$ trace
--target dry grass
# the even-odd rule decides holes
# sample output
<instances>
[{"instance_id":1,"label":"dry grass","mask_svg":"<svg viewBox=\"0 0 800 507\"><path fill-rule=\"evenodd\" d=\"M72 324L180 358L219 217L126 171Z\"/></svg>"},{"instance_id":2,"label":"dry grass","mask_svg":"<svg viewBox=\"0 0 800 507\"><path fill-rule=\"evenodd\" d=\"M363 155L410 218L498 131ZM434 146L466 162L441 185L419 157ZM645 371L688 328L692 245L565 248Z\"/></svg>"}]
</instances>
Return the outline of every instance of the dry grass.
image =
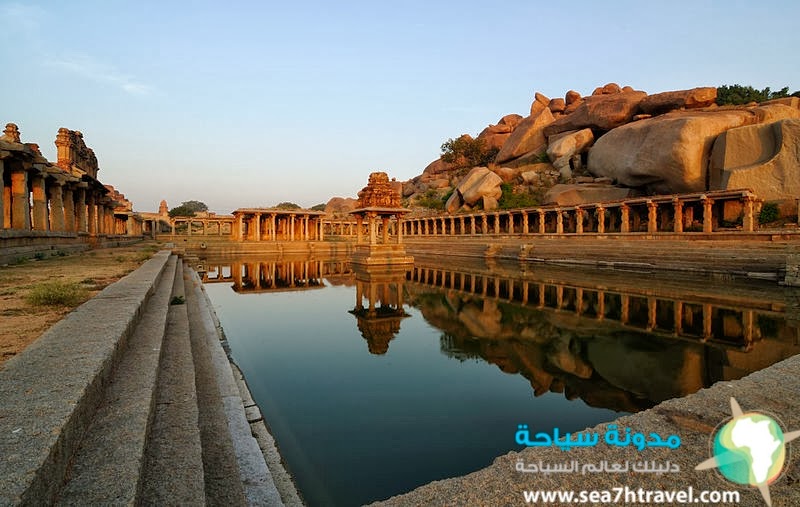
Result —
<instances>
[{"instance_id":1,"label":"dry grass","mask_svg":"<svg viewBox=\"0 0 800 507\"><path fill-rule=\"evenodd\" d=\"M56 255L0 267L0 369L5 361L23 350L46 330L76 307L110 284L134 270L159 250L159 246L152 241L124 247L92 250L71 255Z\"/></svg>"}]
</instances>

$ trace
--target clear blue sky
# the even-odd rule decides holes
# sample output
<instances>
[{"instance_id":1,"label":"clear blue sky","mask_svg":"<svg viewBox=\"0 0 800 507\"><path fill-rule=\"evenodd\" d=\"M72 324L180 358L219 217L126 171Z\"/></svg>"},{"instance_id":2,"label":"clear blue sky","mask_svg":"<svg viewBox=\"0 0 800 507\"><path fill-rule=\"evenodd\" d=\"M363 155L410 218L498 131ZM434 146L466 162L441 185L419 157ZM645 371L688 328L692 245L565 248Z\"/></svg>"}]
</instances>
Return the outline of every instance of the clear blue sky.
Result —
<instances>
[{"instance_id":1,"label":"clear blue sky","mask_svg":"<svg viewBox=\"0 0 800 507\"><path fill-rule=\"evenodd\" d=\"M81 131L99 158L101 182L115 185L142 211L155 210L163 197L172 207L186 200L199 199L221 214L242 206L267 206L289 200L308 207L336 196L355 196L371 171L382 170L401 181L416 175L439 154L441 142L464 133L475 134L507 113L527 114L535 91L561 98L569 88L585 94L610 81L652 93L701 86L739 83L759 87L800 89L800 66L798 62L800 1L571 1L416 1L176 2L97 0L0 2L0 123L18 123L24 142L38 142L47 157L55 162L54 139L59 126Z\"/></svg>"}]
</instances>

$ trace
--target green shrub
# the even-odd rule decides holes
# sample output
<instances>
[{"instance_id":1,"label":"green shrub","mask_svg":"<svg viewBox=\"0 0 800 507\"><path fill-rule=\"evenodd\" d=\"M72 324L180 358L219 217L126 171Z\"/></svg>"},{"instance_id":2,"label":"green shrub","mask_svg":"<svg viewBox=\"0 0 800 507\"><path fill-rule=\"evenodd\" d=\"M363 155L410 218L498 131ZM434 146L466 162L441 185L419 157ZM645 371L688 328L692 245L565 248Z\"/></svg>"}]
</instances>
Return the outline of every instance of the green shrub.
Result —
<instances>
[{"instance_id":1,"label":"green shrub","mask_svg":"<svg viewBox=\"0 0 800 507\"><path fill-rule=\"evenodd\" d=\"M172 297L170 301L170 305L183 305L185 302L184 296L177 295Z\"/></svg>"},{"instance_id":2,"label":"green shrub","mask_svg":"<svg viewBox=\"0 0 800 507\"><path fill-rule=\"evenodd\" d=\"M521 194L513 192L513 185L509 183L502 183L501 188L502 194L498 202L500 209L516 209L536 206L540 204L540 197L532 193L523 193Z\"/></svg>"},{"instance_id":3,"label":"green shrub","mask_svg":"<svg viewBox=\"0 0 800 507\"><path fill-rule=\"evenodd\" d=\"M427 208L439 210L444 209L447 198L441 197L438 192L434 189L428 189L422 196L417 199L417 205ZM449 198L450 193L446 196Z\"/></svg>"},{"instance_id":4,"label":"green shrub","mask_svg":"<svg viewBox=\"0 0 800 507\"><path fill-rule=\"evenodd\" d=\"M46 256L44 252L37 252L34 254L34 258L37 260L44 260Z\"/></svg>"},{"instance_id":5,"label":"green shrub","mask_svg":"<svg viewBox=\"0 0 800 507\"><path fill-rule=\"evenodd\" d=\"M37 306L47 305L48 306L76 306L85 300L88 296L88 291L78 283L59 281L51 281L38 284L34 286L26 297L26 301L30 304Z\"/></svg>"},{"instance_id":6,"label":"green shrub","mask_svg":"<svg viewBox=\"0 0 800 507\"><path fill-rule=\"evenodd\" d=\"M765 203L762 207L758 217L759 223L764 224L774 222L780 217L778 205L775 203Z\"/></svg>"}]
</instances>

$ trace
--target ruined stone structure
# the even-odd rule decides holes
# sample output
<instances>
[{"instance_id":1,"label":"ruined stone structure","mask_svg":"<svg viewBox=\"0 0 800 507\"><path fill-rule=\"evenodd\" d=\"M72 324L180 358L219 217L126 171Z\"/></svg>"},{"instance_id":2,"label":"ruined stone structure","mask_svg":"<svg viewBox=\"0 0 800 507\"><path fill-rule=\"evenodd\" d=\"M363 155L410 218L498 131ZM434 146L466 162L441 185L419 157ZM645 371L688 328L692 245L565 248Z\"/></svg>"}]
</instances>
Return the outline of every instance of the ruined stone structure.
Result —
<instances>
[{"instance_id":1,"label":"ruined stone structure","mask_svg":"<svg viewBox=\"0 0 800 507\"><path fill-rule=\"evenodd\" d=\"M2 186L0 197L0 208L2 215L0 222L0 238L4 238L1 246L19 248L22 242L38 241L43 247L56 238L94 238L122 235L139 237L142 233L142 220L133 210L130 202L110 186L105 186L97 180L98 164L93 152L86 146L80 133L63 128L59 130L56 145L58 149L58 164L53 164L43 157L35 143L22 143L18 126L9 122L0 138L0 179Z\"/></svg>"},{"instance_id":2,"label":"ruined stone structure","mask_svg":"<svg viewBox=\"0 0 800 507\"><path fill-rule=\"evenodd\" d=\"M360 207L352 212L356 219L356 238L357 242L353 259L354 264L384 265L405 264L413 263L413 258L406 256L402 241L403 227L402 222L403 216L410 211L401 207L400 187L391 183L385 172L375 172L370 175L368 185L359 192L359 203ZM393 219L395 223L394 232L394 237L390 242L390 223ZM362 235L364 221L367 225L368 241ZM379 228L381 233L379 238Z\"/></svg>"},{"instance_id":3,"label":"ruined stone structure","mask_svg":"<svg viewBox=\"0 0 800 507\"><path fill-rule=\"evenodd\" d=\"M232 239L236 241L320 241L324 239L322 224L322 219L324 212L305 210L289 210L273 208L239 208L232 213L234 221Z\"/></svg>"},{"instance_id":4,"label":"ruined stone structure","mask_svg":"<svg viewBox=\"0 0 800 507\"><path fill-rule=\"evenodd\" d=\"M605 235L673 233L681 235L699 232L709 234L720 230L723 223L741 221L741 231L752 232L756 229L755 212L760 200L750 191L742 190L645 197L572 206L552 206L501 211L469 213L407 219L403 224L404 234L410 236L529 234L592 234Z\"/></svg>"}]
</instances>

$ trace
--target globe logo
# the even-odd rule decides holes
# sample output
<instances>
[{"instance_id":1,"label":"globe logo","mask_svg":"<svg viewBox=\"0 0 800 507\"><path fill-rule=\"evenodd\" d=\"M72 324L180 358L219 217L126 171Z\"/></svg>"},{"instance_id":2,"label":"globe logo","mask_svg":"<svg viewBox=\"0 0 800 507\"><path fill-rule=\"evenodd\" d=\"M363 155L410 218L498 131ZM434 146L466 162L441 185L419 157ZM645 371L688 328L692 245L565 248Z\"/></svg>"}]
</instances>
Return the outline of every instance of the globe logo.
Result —
<instances>
[{"instance_id":1,"label":"globe logo","mask_svg":"<svg viewBox=\"0 0 800 507\"><path fill-rule=\"evenodd\" d=\"M777 479L783 468L786 453L783 432L775 420L761 413L751 412L734 418L723 426L715 435L713 443L713 450L719 464L718 470L725 478L735 483L753 486L763 483L770 483Z\"/></svg>"},{"instance_id":2,"label":"globe logo","mask_svg":"<svg viewBox=\"0 0 800 507\"><path fill-rule=\"evenodd\" d=\"M712 440L713 456L696 466L697 471L716 467L723 477L731 482L758 488L768 506L772 506L768 485L778 479L783 471L787 453L786 444L800 436L800 430L784 433L781 427L773 418L758 412L750 412L744 413L735 399L730 398L732 419L718 428Z\"/></svg>"}]
</instances>

